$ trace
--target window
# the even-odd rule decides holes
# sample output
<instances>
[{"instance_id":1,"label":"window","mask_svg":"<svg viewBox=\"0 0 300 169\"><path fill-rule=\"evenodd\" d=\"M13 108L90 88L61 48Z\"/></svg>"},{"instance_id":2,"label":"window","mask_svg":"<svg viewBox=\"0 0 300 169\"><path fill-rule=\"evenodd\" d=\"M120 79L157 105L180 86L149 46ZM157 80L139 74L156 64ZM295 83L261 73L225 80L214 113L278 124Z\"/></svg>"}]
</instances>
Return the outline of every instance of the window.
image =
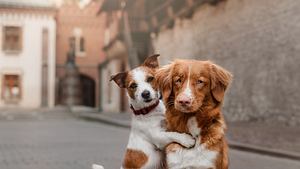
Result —
<instances>
[{"instance_id":1,"label":"window","mask_svg":"<svg viewBox=\"0 0 300 169\"><path fill-rule=\"evenodd\" d=\"M3 50L6 52L20 52L22 48L22 34L21 27L15 26L4 26L3 31Z\"/></svg>"},{"instance_id":2,"label":"window","mask_svg":"<svg viewBox=\"0 0 300 169\"><path fill-rule=\"evenodd\" d=\"M70 43L73 43L75 46L75 55L78 56L85 56L85 39L82 37L71 37L70 39Z\"/></svg>"},{"instance_id":3,"label":"window","mask_svg":"<svg viewBox=\"0 0 300 169\"><path fill-rule=\"evenodd\" d=\"M85 49L86 51L85 44L86 42L84 37L83 36L82 29L80 28L75 27L73 30L73 35L70 39L70 42L74 44L75 46L75 55L81 57L85 56Z\"/></svg>"},{"instance_id":4,"label":"window","mask_svg":"<svg viewBox=\"0 0 300 169\"><path fill-rule=\"evenodd\" d=\"M3 78L3 90L2 97L4 101L9 102L18 102L21 98L21 92L20 79L19 75L4 75Z\"/></svg>"},{"instance_id":5,"label":"window","mask_svg":"<svg viewBox=\"0 0 300 169\"><path fill-rule=\"evenodd\" d=\"M83 37L80 37L79 48L79 52L85 52L85 42Z\"/></svg>"}]
</instances>

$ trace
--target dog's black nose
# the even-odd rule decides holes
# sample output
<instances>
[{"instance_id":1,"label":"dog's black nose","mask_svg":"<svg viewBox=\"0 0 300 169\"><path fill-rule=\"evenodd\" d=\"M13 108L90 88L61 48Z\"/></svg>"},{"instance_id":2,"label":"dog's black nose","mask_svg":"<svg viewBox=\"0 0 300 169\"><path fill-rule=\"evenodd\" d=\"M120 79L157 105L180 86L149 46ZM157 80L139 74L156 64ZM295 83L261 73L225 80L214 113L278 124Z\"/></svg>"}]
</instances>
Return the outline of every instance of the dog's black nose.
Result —
<instances>
[{"instance_id":1,"label":"dog's black nose","mask_svg":"<svg viewBox=\"0 0 300 169\"><path fill-rule=\"evenodd\" d=\"M144 99L149 99L150 95L150 92L148 90L144 90L141 95Z\"/></svg>"}]
</instances>

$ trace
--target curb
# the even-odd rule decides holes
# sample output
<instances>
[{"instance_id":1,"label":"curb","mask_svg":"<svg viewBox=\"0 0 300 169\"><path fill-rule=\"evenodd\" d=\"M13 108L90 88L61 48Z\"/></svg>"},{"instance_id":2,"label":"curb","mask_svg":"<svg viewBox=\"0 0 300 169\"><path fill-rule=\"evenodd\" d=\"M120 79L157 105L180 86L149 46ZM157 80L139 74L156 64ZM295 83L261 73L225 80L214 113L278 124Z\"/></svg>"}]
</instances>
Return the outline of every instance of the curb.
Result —
<instances>
[{"instance_id":1,"label":"curb","mask_svg":"<svg viewBox=\"0 0 300 169\"><path fill-rule=\"evenodd\" d=\"M271 149L262 147L249 144L241 143L235 141L229 140L228 141L229 147L233 149L243 151L255 153L263 155L267 155L280 158L284 158L292 160L296 160L300 161L300 154L298 153L287 151L275 149Z\"/></svg>"},{"instance_id":2,"label":"curb","mask_svg":"<svg viewBox=\"0 0 300 169\"><path fill-rule=\"evenodd\" d=\"M243 151L255 153L263 155L267 155L280 158L284 158L294 160L300 160L300 154L298 153L288 151L272 149L262 147L249 144L241 143L235 141L229 140L228 141L229 147L233 149ZM74 111L71 107L71 112L75 114L77 117L82 118L87 120L96 121L115 126L125 128L130 128L130 122L126 122L126 121L112 119L96 111L87 113L86 112L82 112Z\"/></svg>"},{"instance_id":3,"label":"curb","mask_svg":"<svg viewBox=\"0 0 300 169\"><path fill-rule=\"evenodd\" d=\"M119 127L126 128L130 128L130 122L126 122L126 121L112 119L103 115L102 115L99 113L86 113L74 112L72 111L76 116L84 119L92 121L96 121L111 125L113 125Z\"/></svg>"}]
</instances>

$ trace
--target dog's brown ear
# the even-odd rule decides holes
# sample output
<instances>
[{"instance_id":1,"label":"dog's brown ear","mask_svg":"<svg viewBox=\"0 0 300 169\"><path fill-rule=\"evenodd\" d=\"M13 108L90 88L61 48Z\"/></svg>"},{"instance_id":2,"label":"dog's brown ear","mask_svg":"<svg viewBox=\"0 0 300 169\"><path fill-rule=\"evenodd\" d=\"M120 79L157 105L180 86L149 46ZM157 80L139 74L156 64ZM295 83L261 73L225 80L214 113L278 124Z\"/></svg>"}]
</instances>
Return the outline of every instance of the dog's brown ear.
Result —
<instances>
[{"instance_id":1,"label":"dog's brown ear","mask_svg":"<svg viewBox=\"0 0 300 169\"><path fill-rule=\"evenodd\" d=\"M171 65L167 65L157 70L157 71L155 75L156 80L158 85L158 87L162 94L164 102L166 103L168 100L171 94L172 90L172 75L171 73L173 68L173 64L169 64Z\"/></svg>"},{"instance_id":2,"label":"dog's brown ear","mask_svg":"<svg viewBox=\"0 0 300 169\"><path fill-rule=\"evenodd\" d=\"M159 67L158 57L161 55L158 54L157 54L147 57L142 65L143 65L150 68L154 68L154 69Z\"/></svg>"},{"instance_id":3,"label":"dog's brown ear","mask_svg":"<svg viewBox=\"0 0 300 169\"><path fill-rule=\"evenodd\" d=\"M210 66L211 84L211 88L212 96L214 97L216 101L221 102L223 101L224 95L226 90L232 79L232 74L223 68L217 65L210 62Z\"/></svg>"},{"instance_id":4,"label":"dog's brown ear","mask_svg":"<svg viewBox=\"0 0 300 169\"><path fill-rule=\"evenodd\" d=\"M126 88L126 80L128 73L129 72L122 72L115 75L112 75L110 81L112 81L112 80L121 88Z\"/></svg>"}]
</instances>

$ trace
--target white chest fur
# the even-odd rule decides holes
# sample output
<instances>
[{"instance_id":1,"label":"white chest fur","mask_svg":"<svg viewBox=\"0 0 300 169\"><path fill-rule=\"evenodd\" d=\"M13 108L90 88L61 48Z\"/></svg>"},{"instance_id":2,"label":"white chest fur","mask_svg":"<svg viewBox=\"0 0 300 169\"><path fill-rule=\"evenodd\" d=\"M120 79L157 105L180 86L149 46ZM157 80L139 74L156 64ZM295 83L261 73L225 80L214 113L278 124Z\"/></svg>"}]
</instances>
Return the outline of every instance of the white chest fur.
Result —
<instances>
[{"instance_id":1,"label":"white chest fur","mask_svg":"<svg viewBox=\"0 0 300 169\"><path fill-rule=\"evenodd\" d=\"M165 109L163 103L160 101L159 105L147 115L141 115L137 116L133 115L132 120L131 131L127 148L132 149L139 150L143 152L147 155L148 159L148 160L145 166L143 166L144 169L148 169L155 168L160 165L161 161L161 151L158 151L154 144L152 138L153 134L161 132L162 128L160 122L165 118L164 115Z\"/></svg>"},{"instance_id":2,"label":"white chest fur","mask_svg":"<svg viewBox=\"0 0 300 169\"><path fill-rule=\"evenodd\" d=\"M197 140L194 148L188 149L182 148L175 151L167 154L167 159L168 167L171 169L190 169L188 168L206 169L215 168L215 161L217 157L218 153L219 152L208 150L205 145L206 144L201 144L200 140L201 140L200 136L201 130L198 126L198 124L195 117L191 117L188 121L187 125L189 129L189 131Z\"/></svg>"},{"instance_id":3,"label":"white chest fur","mask_svg":"<svg viewBox=\"0 0 300 169\"><path fill-rule=\"evenodd\" d=\"M201 130L198 126L198 124L196 118L197 117L192 117L188 120L187 124L190 134L192 134L193 137L196 138L200 137Z\"/></svg>"}]
</instances>

